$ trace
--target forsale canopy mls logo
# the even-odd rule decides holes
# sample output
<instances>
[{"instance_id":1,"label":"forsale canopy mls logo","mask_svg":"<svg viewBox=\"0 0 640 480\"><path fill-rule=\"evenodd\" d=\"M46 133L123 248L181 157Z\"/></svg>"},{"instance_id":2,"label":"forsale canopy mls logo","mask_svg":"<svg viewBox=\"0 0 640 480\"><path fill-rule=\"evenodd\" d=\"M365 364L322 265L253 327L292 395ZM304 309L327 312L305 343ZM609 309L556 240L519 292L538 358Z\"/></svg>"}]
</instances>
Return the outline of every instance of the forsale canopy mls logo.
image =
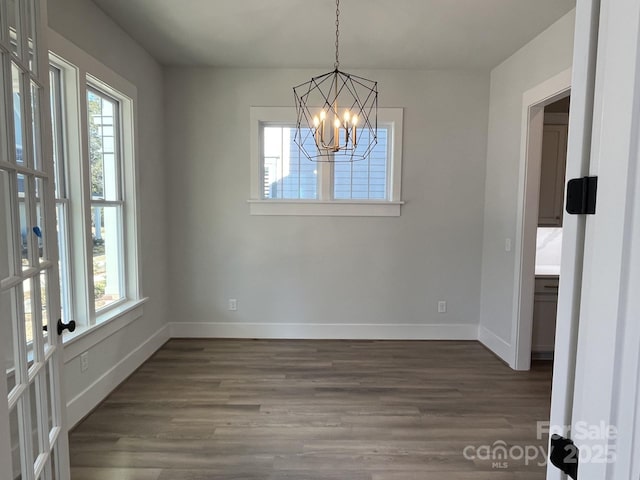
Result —
<instances>
[{"instance_id":1,"label":"forsale canopy mls logo","mask_svg":"<svg viewBox=\"0 0 640 480\"><path fill-rule=\"evenodd\" d=\"M504 469L509 468L509 461L513 461L519 463L524 463L525 466L534 465L541 467L545 466L547 457L545 447L538 445L515 445L509 446L504 440L497 440L491 445L482 445L477 447L472 445L466 446L463 451L463 455L465 459L473 461L477 460L491 462L492 468Z\"/></svg>"},{"instance_id":2,"label":"forsale canopy mls logo","mask_svg":"<svg viewBox=\"0 0 640 480\"><path fill-rule=\"evenodd\" d=\"M592 425L585 422L577 422L572 426L552 426L547 422L537 422L537 440L544 441L554 434L569 436L575 441L589 443L586 445L582 445L574 458L566 458L566 462L591 463L614 463L616 458L613 441L617 439L618 431L616 427L602 422L596 425ZM497 440L491 444L477 446L468 444L463 450L464 459L472 461L490 462L493 469L509 469L509 462L514 462L520 465L535 465L539 467L546 466L548 457L546 447L539 443L526 445L509 445L505 440Z\"/></svg>"}]
</instances>

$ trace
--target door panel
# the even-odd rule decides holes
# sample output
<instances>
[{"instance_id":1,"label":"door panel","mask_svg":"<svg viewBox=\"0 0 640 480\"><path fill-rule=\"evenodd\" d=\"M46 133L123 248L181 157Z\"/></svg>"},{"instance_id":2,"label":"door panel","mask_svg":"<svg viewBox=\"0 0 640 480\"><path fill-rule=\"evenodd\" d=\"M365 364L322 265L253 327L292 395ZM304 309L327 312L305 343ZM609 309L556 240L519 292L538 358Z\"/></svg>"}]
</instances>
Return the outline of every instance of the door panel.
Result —
<instances>
[{"instance_id":1,"label":"door panel","mask_svg":"<svg viewBox=\"0 0 640 480\"><path fill-rule=\"evenodd\" d=\"M46 50L41 42L44 33L42 19L47 19L44 0L0 1L0 228L0 320L2 357L5 367L5 380L0 384L0 479L48 480L54 478L69 479L67 435L60 384L60 375L63 364L61 339L51 326L60 316L59 283L56 237L47 233L55 230L55 214L53 197L51 129L48 108L48 70Z\"/></svg>"},{"instance_id":2,"label":"door panel","mask_svg":"<svg viewBox=\"0 0 640 480\"><path fill-rule=\"evenodd\" d=\"M638 458L638 444L633 444L633 418L637 408L640 330L638 326L637 285L634 281L640 274L638 220L639 156L640 94L640 51L638 43L640 36L640 3L635 0L602 0L597 13L597 54L592 131L590 146L589 175L598 175L598 184L596 214L586 217L584 256L574 380L565 389L573 395L564 399L571 410L564 418L572 428L570 434L580 451L579 476L580 480L630 478L633 460ZM556 378L554 372L554 397L556 393ZM612 435L610 428L618 429Z\"/></svg>"},{"instance_id":3,"label":"door panel","mask_svg":"<svg viewBox=\"0 0 640 480\"><path fill-rule=\"evenodd\" d=\"M583 216L565 215L563 221L563 237L561 271L558 300L551 409L550 415L551 433L566 435L565 426L571 425L572 417L577 343L583 270L583 258L586 220ZM593 119L596 66L598 55L598 30L600 18L600 0L578 0L576 7L576 16L572 73L571 99L567 154L566 173L567 179L581 177L589 174ZM548 462L547 480L558 480L566 478L561 471Z\"/></svg>"}]
</instances>

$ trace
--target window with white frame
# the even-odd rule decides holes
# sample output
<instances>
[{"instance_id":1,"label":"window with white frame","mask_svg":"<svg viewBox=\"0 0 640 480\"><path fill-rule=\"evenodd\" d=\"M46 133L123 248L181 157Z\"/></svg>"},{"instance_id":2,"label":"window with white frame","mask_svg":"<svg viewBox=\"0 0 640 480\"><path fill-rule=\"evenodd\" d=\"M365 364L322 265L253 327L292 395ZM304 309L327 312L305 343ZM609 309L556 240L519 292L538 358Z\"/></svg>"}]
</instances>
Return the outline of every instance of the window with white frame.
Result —
<instances>
[{"instance_id":1,"label":"window with white frame","mask_svg":"<svg viewBox=\"0 0 640 480\"><path fill-rule=\"evenodd\" d=\"M121 156L119 150L120 139L119 124L119 102L90 86L87 90L87 107L88 129L91 205L92 262L94 290L94 307L97 312L123 299L126 279L122 262L123 234L122 210L124 203L121 187L120 168Z\"/></svg>"},{"instance_id":2,"label":"window with white frame","mask_svg":"<svg viewBox=\"0 0 640 480\"><path fill-rule=\"evenodd\" d=\"M378 110L377 144L365 160L350 162L313 162L306 157L294 142L295 130L295 109L286 107L251 107L251 184L250 213L256 215L333 215L400 216L401 197L402 125L402 108L382 108ZM310 144L306 146L308 150L315 148L313 136L304 136Z\"/></svg>"},{"instance_id":3,"label":"window with white frame","mask_svg":"<svg viewBox=\"0 0 640 480\"><path fill-rule=\"evenodd\" d=\"M75 319L82 330L120 315L140 302L137 261L135 162L133 146L133 98L136 89L123 82L131 91L126 94L107 83L108 79L99 79L68 60L52 54L50 70L53 147L56 187L56 207L58 234L62 313L65 321Z\"/></svg>"}]
</instances>

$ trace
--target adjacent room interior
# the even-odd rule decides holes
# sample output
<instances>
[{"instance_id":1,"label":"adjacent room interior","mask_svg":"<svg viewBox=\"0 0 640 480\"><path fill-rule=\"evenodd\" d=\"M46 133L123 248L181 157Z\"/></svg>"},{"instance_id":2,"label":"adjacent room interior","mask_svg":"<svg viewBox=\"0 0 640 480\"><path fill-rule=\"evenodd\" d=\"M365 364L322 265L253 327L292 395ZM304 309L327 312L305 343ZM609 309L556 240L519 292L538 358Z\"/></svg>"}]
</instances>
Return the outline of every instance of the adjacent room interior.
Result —
<instances>
[{"instance_id":1,"label":"adjacent room interior","mask_svg":"<svg viewBox=\"0 0 640 480\"><path fill-rule=\"evenodd\" d=\"M153 0L2 0L3 109L9 104L3 125L0 170L0 225L10 233L0 236L1 346L6 365L7 424L8 478L169 480L174 479L296 479L405 480L422 478L531 480L547 478L547 456L565 211L576 0L461 2L404 0L400 2L334 1L221 2Z\"/></svg>"},{"instance_id":2,"label":"adjacent room interior","mask_svg":"<svg viewBox=\"0 0 640 480\"><path fill-rule=\"evenodd\" d=\"M554 350L562 242L562 223L564 208L564 198L570 95L549 105L544 108L544 124L542 144L538 222L536 238L536 252L534 314L532 340L532 358L552 360Z\"/></svg>"}]
</instances>

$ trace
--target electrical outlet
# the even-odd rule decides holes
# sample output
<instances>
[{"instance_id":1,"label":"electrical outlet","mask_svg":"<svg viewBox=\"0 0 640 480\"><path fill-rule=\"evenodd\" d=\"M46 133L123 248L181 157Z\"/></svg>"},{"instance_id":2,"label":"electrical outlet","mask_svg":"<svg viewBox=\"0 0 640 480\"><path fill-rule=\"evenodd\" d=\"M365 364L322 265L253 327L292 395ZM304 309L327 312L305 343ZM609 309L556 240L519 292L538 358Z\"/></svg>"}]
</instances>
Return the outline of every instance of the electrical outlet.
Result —
<instances>
[{"instance_id":1,"label":"electrical outlet","mask_svg":"<svg viewBox=\"0 0 640 480\"><path fill-rule=\"evenodd\" d=\"M512 242L511 238L506 238L505 241L505 250L506 252L510 252L512 248Z\"/></svg>"},{"instance_id":2,"label":"electrical outlet","mask_svg":"<svg viewBox=\"0 0 640 480\"><path fill-rule=\"evenodd\" d=\"M228 310L231 311L236 311L237 309L237 299L229 299L228 302Z\"/></svg>"},{"instance_id":3,"label":"electrical outlet","mask_svg":"<svg viewBox=\"0 0 640 480\"><path fill-rule=\"evenodd\" d=\"M88 352L83 352L80 357L81 365L81 372L85 372L88 368L89 367L89 363Z\"/></svg>"},{"instance_id":4,"label":"electrical outlet","mask_svg":"<svg viewBox=\"0 0 640 480\"><path fill-rule=\"evenodd\" d=\"M446 307L447 309L446 301L438 301L438 313L446 313Z\"/></svg>"}]
</instances>

